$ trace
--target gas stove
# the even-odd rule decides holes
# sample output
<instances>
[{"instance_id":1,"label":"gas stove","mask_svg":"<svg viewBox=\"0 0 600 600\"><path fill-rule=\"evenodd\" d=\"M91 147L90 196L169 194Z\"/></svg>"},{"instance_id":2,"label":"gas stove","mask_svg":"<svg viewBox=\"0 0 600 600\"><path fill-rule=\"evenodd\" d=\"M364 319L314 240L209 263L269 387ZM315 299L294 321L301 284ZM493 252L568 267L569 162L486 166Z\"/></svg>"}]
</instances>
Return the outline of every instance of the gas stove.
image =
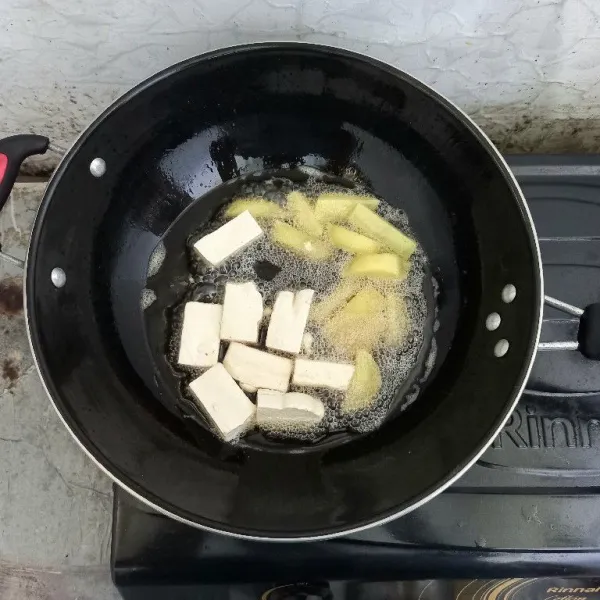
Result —
<instances>
[{"instance_id":1,"label":"gas stove","mask_svg":"<svg viewBox=\"0 0 600 600\"><path fill-rule=\"evenodd\" d=\"M524 396L504 429L478 463L451 488L409 515L380 527L328 542L274 544L245 541L195 530L156 513L115 487L112 559L113 578L126 598L145 587L144 598L153 597L145 586L177 584L180 595L155 596L185 598L184 587L197 597L196 584L239 584L254 598L270 587L293 582L444 580L559 577L600 575L600 365L574 350L539 350ZM546 294L581 308L600 300L600 156L508 156L508 162L527 197L537 229L543 258ZM577 339L578 319L546 305L541 342L572 342ZM563 599L573 590L598 588L597 592L575 592L571 599L600 593L600 582L573 585L553 581L545 594ZM424 600L440 587L436 584L395 593ZM459 587L451 586L440 597L455 597ZM323 596L320 590L309 589L298 594ZM379 597L384 587L367 597Z\"/></svg>"}]
</instances>

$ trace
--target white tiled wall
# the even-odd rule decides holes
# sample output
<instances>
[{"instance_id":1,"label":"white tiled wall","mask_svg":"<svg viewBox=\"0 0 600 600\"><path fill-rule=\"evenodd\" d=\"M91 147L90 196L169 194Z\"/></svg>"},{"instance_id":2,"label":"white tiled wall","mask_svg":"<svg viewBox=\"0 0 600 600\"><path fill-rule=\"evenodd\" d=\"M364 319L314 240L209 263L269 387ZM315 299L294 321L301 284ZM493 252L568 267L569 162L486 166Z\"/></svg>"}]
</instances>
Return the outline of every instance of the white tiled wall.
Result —
<instances>
[{"instance_id":1,"label":"white tiled wall","mask_svg":"<svg viewBox=\"0 0 600 600\"><path fill-rule=\"evenodd\" d=\"M100 109L127 88L169 64L216 47L253 40L296 39L343 46L384 59L425 80L465 108L501 141L513 136L518 147L522 135L547 137L556 134L556 127L541 126L549 120L572 124L578 119L600 119L600 0L180 0L169 2L153 0L2 0L0 15L0 133L33 130L65 142L73 138ZM583 138L593 145L589 128L583 127Z\"/></svg>"}]
</instances>

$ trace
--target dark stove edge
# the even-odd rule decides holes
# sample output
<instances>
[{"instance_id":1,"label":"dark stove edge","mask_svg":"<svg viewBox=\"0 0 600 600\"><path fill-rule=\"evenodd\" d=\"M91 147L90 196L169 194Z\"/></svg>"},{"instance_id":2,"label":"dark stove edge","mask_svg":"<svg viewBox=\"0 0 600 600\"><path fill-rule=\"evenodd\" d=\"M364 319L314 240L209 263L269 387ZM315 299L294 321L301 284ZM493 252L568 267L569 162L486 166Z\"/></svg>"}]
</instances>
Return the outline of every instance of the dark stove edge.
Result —
<instances>
[{"instance_id":1,"label":"dark stove edge","mask_svg":"<svg viewBox=\"0 0 600 600\"><path fill-rule=\"evenodd\" d=\"M348 581L350 571L352 581L370 582L383 581L478 579L597 576L600 571L600 553L587 551L567 552L555 552L543 551L534 553L510 552L462 551L404 548L396 547L388 552L372 548L356 556L350 556L342 549L326 561L322 557L298 560L295 564L272 561L261 561L251 557L244 557L244 561L228 560L218 557L203 560L201 570L196 563L192 570L188 564L170 565L139 565L115 564L113 576L115 584L120 586L176 583L183 584L226 584L269 583L273 580L265 575L276 573L278 582L319 580L338 581Z\"/></svg>"}]
</instances>

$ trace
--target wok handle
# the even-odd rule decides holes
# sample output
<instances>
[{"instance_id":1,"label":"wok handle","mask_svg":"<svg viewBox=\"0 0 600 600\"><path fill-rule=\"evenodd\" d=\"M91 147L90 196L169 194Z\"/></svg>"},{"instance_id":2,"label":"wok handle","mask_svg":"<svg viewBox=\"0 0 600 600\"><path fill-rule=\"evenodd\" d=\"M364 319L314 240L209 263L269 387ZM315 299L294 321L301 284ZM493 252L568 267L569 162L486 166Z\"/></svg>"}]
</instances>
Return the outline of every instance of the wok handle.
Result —
<instances>
[{"instance_id":1,"label":"wok handle","mask_svg":"<svg viewBox=\"0 0 600 600\"><path fill-rule=\"evenodd\" d=\"M43 154L47 151L49 144L49 138L37 135L15 135L0 139L0 211L7 201L19 173L21 164L27 157L38 154Z\"/></svg>"},{"instance_id":2,"label":"wok handle","mask_svg":"<svg viewBox=\"0 0 600 600\"><path fill-rule=\"evenodd\" d=\"M539 343L538 350L579 350L587 359L600 361L600 303L589 304L584 310L549 296L545 296L545 304L546 304L573 316L579 319L579 324L577 341L547 342Z\"/></svg>"}]
</instances>

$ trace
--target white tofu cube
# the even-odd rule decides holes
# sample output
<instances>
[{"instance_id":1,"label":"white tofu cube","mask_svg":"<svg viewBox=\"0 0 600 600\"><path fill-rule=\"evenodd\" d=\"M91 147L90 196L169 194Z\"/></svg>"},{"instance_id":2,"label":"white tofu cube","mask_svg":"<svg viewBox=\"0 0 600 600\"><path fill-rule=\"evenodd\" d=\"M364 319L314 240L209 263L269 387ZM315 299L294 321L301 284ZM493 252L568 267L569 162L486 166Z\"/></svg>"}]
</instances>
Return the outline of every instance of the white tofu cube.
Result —
<instances>
[{"instance_id":1,"label":"white tofu cube","mask_svg":"<svg viewBox=\"0 0 600 600\"><path fill-rule=\"evenodd\" d=\"M225 441L232 441L254 425L256 408L221 364L217 364L189 384L189 388L203 410Z\"/></svg>"},{"instance_id":2,"label":"white tofu cube","mask_svg":"<svg viewBox=\"0 0 600 600\"><path fill-rule=\"evenodd\" d=\"M260 325L263 315L263 299L254 281L245 283L226 283L225 290L220 336L224 340L252 343L258 342Z\"/></svg>"},{"instance_id":3,"label":"white tofu cube","mask_svg":"<svg viewBox=\"0 0 600 600\"><path fill-rule=\"evenodd\" d=\"M271 349L294 354L300 353L302 341L314 294L314 290L306 289L295 293L288 291L282 291L277 294L269 324L266 340L266 346Z\"/></svg>"},{"instance_id":4,"label":"white tofu cube","mask_svg":"<svg viewBox=\"0 0 600 600\"><path fill-rule=\"evenodd\" d=\"M312 352L314 341L314 336L310 332L306 332L303 336L301 349L304 354L311 354Z\"/></svg>"},{"instance_id":5,"label":"white tofu cube","mask_svg":"<svg viewBox=\"0 0 600 600\"><path fill-rule=\"evenodd\" d=\"M291 426L296 427L309 427L317 424L324 418L325 408L322 401L308 394L296 392L283 393L273 390L260 389L257 393L257 409L256 418L258 426L265 429L279 429Z\"/></svg>"},{"instance_id":6,"label":"white tofu cube","mask_svg":"<svg viewBox=\"0 0 600 600\"><path fill-rule=\"evenodd\" d=\"M253 386L242 383L239 383L239 387L245 392L248 394L253 394L257 392L257 388Z\"/></svg>"},{"instance_id":7,"label":"white tofu cube","mask_svg":"<svg viewBox=\"0 0 600 600\"><path fill-rule=\"evenodd\" d=\"M292 381L294 385L310 387L322 387L342 391L346 390L354 373L355 366L351 364L338 363L297 358L295 361L294 371Z\"/></svg>"},{"instance_id":8,"label":"white tofu cube","mask_svg":"<svg viewBox=\"0 0 600 600\"><path fill-rule=\"evenodd\" d=\"M263 231L252 216L249 211L245 211L225 224L215 231L203 237L194 244L194 248L202 257L206 261L213 266L219 265L235 254L241 251L257 239L263 235Z\"/></svg>"},{"instance_id":9,"label":"white tofu cube","mask_svg":"<svg viewBox=\"0 0 600 600\"><path fill-rule=\"evenodd\" d=\"M259 388L271 389L286 392L289 386L289 382L293 367L293 361L287 358L273 355L263 351L240 344L233 341L229 346L222 364L234 379L244 384Z\"/></svg>"},{"instance_id":10,"label":"white tofu cube","mask_svg":"<svg viewBox=\"0 0 600 600\"><path fill-rule=\"evenodd\" d=\"M180 365L199 367L209 367L215 365L218 361L220 345L220 332L222 313L222 305L193 302L189 302L185 304L183 324L178 359Z\"/></svg>"}]
</instances>

